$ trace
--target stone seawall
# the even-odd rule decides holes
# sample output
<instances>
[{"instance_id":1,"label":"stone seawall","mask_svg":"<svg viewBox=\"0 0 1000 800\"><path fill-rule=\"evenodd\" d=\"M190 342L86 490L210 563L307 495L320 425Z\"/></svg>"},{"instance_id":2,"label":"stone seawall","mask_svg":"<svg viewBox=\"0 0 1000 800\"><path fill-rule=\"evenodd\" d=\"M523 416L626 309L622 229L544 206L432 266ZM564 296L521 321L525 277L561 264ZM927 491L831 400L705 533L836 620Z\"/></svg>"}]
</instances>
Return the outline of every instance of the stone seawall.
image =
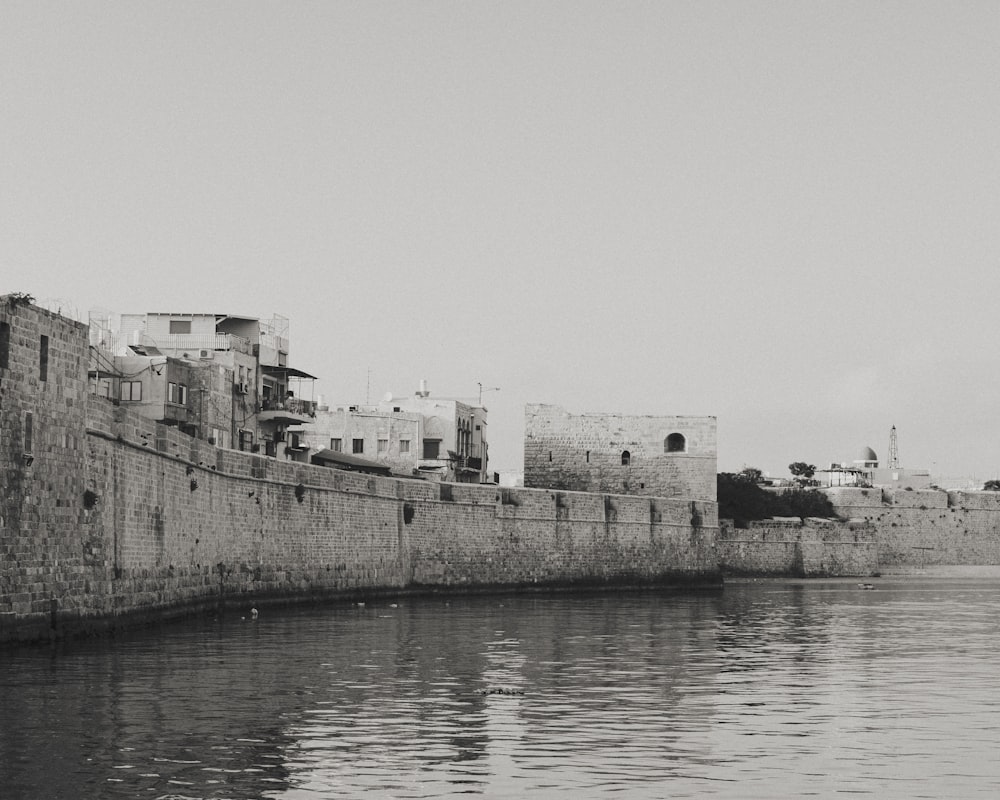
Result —
<instances>
[{"instance_id":1,"label":"stone seawall","mask_svg":"<svg viewBox=\"0 0 1000 800\"><path fill-rule=\"evenodd\" d=\"M864 489L843 487L824 490L840 517L868 522L875 530L880 568L933 566L940 565L1000 565L1000 492L947 492L938 490Z\"/></svg>"},{"instance_id":2,"label":"stone seawall","mask_svg":"<svg viewBox=\"0 0 1000 800\"><path fill-rule=\"evenodd\" d=\"M747 528L736 528L730 520L721 520L718 544L720 564L724 575L745 576L794 576L798 577L869 576L878 571L876 532L874 526L864 522L841 523L827 520L807 518L791 520L774 519L749 523Z\"/></svg>"},{"instance_id":3,"label":"stone seawall","mask_svg":"<svg viewBox=\"0 0 1000 800\"><path fill-rule=\"evenodd\" d=\"M86 428L70 458L61 444L22 469L21 513L3 528L4 540L17 543L0 565L0 640L35 639L81 630L112 627L137 618L157 619L224 602L243 605L324 597L362 597L369 593L579 586L636 586L718 582L717 507L713 502L438 483L367 476L216 448L95 396L87 400Z\"/></svg>"}]
</instances>

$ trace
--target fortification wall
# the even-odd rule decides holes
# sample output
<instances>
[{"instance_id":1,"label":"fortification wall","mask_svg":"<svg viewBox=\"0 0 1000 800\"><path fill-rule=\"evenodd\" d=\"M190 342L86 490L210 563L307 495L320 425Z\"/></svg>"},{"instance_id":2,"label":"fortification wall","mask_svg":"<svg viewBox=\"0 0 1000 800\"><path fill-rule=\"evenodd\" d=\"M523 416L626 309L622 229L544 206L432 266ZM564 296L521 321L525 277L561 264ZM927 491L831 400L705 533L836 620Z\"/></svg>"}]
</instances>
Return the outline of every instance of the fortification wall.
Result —
<instances>
[{"instance_id":1,"label":"fortification wall","mask_svg":"<svg viewBox=\"0 0 1000 800\"><path fill-rule=\"evenodd\" d=\"M724 575L747 576L788 576L811 577L842 576L869 576L878 571L876 532L874 526L864 522L841 523L827 520L807 518L803 520L770 520L750 522L747 528L735 528L730 520L721 520L718 543L720 566Z\"/></svg>"},{"instance_id":2,"label":"fortification wall","mask_svg":"<svg viewBox=\"0 0 1000 800\"><path fill-rule=\"evenodd\" d=\"M44 637L58 631L115 625L122 616L160 618L214 603L388 592L540 586L663 584L718 581L715 500L629 498L380 478L219 449L88 392L88 328L15 298L1 297L0 306L0 639Z\"/></svg>"},{"instance_id":3,"label":"fortification wall","mask_svg":"<svg viewBox=\"0 0 1000 800\"><path fill-rule=\"evenodd\" d=\"M64 631L119 624L122 617L160 618L222 601L242 604L314 597L361 596L369 593L519 587L664 585L718 580L715 538L718 524L715 503L581 494L381 478L218 449L92 395L75 479L46 481L32 497L39 510L31 525L0 528L4 543L16 542L16 550L0 569L0 639L33 639ZM35 461L50 477L64 474L61 465ZM60 529L49 528L50 510L65 519Z\"/></svg>"},{"instance_id":4,"label":"fortification wall","mask_svg":"<svg viewBox=\"0 0 1000 800\"><path fill-rule=\"evenodd\" d=\"M647 496L692 498L715 501L716 497L716 421L714 417L667 416L645 416L610 414L570 414L559 406L529 403L526 407L524 464L525 486L566 490ZM668 452L667 439L671 435L683 437L681 449Z\"/></svg>"},{"instance_id":5,"label":"fortification wall","mask_svg":"<svg viewBox=\"0 0 1000 800\"><path fill-rule=\"evenodd\" d=\"M984 492L947 492L936 490L864 489L846 488L824 489L839 516L869 522L874 529L878 548L878 560L881 568L939 565L1000 565L1000 493Z\"/></svg>"}]
</instances>

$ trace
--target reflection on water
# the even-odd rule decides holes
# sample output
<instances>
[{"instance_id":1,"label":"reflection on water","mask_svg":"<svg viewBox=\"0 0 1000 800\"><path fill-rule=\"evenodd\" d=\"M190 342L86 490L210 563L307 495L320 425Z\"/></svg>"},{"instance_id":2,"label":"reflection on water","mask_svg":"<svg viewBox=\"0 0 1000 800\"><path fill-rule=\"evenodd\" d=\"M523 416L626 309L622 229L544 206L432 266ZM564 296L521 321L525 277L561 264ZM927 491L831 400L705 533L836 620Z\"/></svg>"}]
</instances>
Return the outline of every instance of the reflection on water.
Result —
<instances>
[{"instance_id":1,"label":"reflection on water","mask_svg":"<svg viewBox=\"0 0 1000 800\"><path fill-rule=\"evenodd\" d=\"M256 621L239 615L142 631L115 640L68 643L55 651L37 648L0 652L0 797L17 798L199 798L458 797L673 797L997 797L1000 789L1000 580L882 580L872 592L847 581L729 585L721 593L686 596L643 594L402 600L262 614Z\"/></svg>"}]
</instances>

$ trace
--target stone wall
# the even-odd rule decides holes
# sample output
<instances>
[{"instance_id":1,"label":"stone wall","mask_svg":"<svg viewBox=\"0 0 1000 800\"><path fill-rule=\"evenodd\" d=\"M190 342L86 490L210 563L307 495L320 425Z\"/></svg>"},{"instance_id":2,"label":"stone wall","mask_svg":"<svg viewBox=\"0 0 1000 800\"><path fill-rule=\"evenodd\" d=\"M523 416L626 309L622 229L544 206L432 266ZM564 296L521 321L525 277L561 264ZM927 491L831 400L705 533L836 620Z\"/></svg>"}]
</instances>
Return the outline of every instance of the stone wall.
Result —
<instances>
[{"instance_id":1,"label":"stone wall","mask_svg":"<svg viewBox=\"0 0 1000 800\"><path fill-rule=\"evenodd\" d=\"M1000 493L886 489L833 488L824 490L839 516L869 522L876 531L879 564L883 568L940 565L1000 565Z\"/></svg>"},{"instance_id":2,"label":"stone wall","mask_svg":"<svg viewBox=\"0 0 1000 800\"><path fill-rule=\"evenodd\" d=\"M217 448L107 399L88 394L88 328L8 296L0 302L0 639L45 637L59 631L114 626L123 617L156 619L224 601L249 602L386 592L523 587L661 585L684 582L717 582L717 505L711 500L636 498L378 478Z\"/></svg>"},{"instance_id":3,"label":"stone wall","mask_svg":"<svg viewBox=\"0 0 1000 800\"><path fill-rule=\"evenodd\" d=\"M45 483L25 491L38 508L29 524L6 522L0 532L7 553L0 569L0 639L38 639L55 633L118 625L125 617L158 619L223 602L242 604L320 597L361 597L371 593L540 587L664 585L718 581L716 504L710 502L595 495L374 477L215 448L100 397L89 397L86 431L72 476L64 475L61 452L51 461L40 453L31 470L18 464L25 486L44 473Z\"/></svg>"},{"instance_id":4,"label":"stone wall","mask_svg":"<svg viewBox=\"0 0 1000 800\"><path fill-rule=\"evenodd\" d=\"M736 528L730 520L721 520L718 544L720 566L724 575L745 576L787 576L810 577L845 576L867 577L879 571L875 527L865 522L844 523L808 518L790 520L778 519L750 522L747 528Z\"/></svg>"},{"instance_id":5,"label":"stone wall","mask_svg":"<svg viewBox=\"0 0 1000 800\"><path fill-rule=\"evenodd\" d=\"M88 331L85 326L11 297L0 297L0 599L0 630L9 619L14 606L36 616L50 613L52 594L85 591L85 583L75 575L61 571L60 564L83 561L87 545L78 528L85 486Z\"/></svg>"},{"instance_id":6,"label":"stone wall","mask_svg":"<svg viewBox=\"0 0 1000 800\"><path fill-rule=\"evenodd\" d=\"M714 417L656 416L635 416L612 414L570 414L558 406L530 403L526 408L524 464L525 486L556 489L647 496L691 498L712 501L716 500L716 421ZM667 452L666 439L674 433L684 437L683 451Z\"/></svg>"},{"instance_id":7,"label":"stone wall","mask_svg":"<svg viewBox=\"0 0 1000 800\"><path fill-rule=\"evenodd\" d=\"M18 554L17 572L6 571L0 598L0 638L37 638L53 626L79 629L111 623L120 615L162 616L221 600L248 604L269 599L364 595L371 592L547 586L648 585L717 580L715 504L594 495L379 478L218 449L93 397L82 484L59 500L76 522L61 534L40 536L25 528L20 532L32 542ZM45 565L26 585L19 580L23 564Z\"/></svg>"}]
</instances>

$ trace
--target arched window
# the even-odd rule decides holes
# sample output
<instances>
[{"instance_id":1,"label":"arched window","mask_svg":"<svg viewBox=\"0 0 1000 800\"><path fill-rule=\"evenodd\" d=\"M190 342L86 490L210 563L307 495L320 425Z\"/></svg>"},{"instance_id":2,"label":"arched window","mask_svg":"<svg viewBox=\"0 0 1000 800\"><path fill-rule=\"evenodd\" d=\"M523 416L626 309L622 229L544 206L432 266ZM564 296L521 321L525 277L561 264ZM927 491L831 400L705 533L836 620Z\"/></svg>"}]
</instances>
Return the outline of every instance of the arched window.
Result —
<instances>
[{"instance_id":1,"label":"arched window","mask_svg":"<svg viewBox=\"0 0 1000 800\"><path fill-rule=\"evenodd\" d=\"M621 459L621 463L624 467L630 465L630 451L626 450L622 452Z\"/></svg>"},{"instance_id":2,"label":"arched window","mask_svg":"<svg viewBox=\"0 0 1000 800\"><path fill-rule=\"evenodd\" d=\"M664 451L668 453L679 452L686 452L686 441L684 436L679 433L672 433L667 436L664 442Z\"/></svg>"}]
</instances>

